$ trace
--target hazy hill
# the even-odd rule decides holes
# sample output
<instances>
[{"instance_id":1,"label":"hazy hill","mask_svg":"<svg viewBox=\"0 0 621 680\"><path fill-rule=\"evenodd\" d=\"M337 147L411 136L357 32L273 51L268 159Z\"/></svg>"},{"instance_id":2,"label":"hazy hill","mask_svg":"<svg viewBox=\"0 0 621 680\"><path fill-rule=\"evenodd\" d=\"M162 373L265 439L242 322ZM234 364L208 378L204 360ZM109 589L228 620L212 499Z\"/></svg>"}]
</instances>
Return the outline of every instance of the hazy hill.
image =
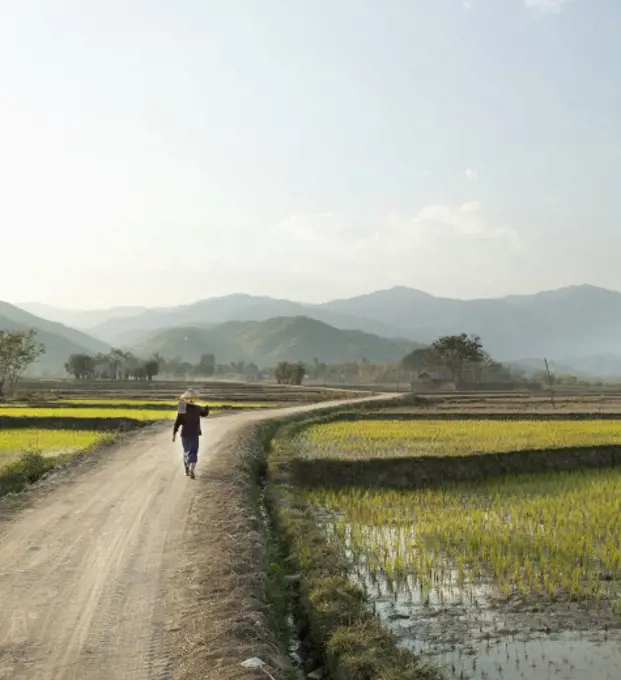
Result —
<instances>
[{"instance_id":1,"label":"hazy hill","mask_svg":"<svg viewBox=\"0 0 621 680\"><path fill-rule=\"evenodd\" d=\"M62 376L64 363L72 353L94 353L107 351L109 347L104 343L76 330L57 323L44 320L5 302L0 302L0 330L9 330L13 331L33 329L37 331L37 339L45 345L46 352L32 369L31 373L45 373Z\"/></svg>"},{"instance_id":2,"label":"hazy hill","mask_svg":"<svg viewBox=\"0 0 621 680\"><path fill-rule=\"evenodd\" d=\"M375 362L390 362L399 360L418 344L408 341L384 338L356 330L341 330L307 317L298 316L274 318L265 321L229 322L209 329L194 327L173 328L155 333L150 339L134 348L135 353L144 356L157 352L167 358L179 358L196 363L203 353L213 353L220 364L234 361L252 361L261 366L275 365L278 361L298 361L311 362L316 358L327 363L336 363L366 359Z\"/></svg>"},{"instance_id":3,"label":"hazy hill","mask_svg":"<svg viewBox=\"0 0 621 680\"><path fill-rule=\"evenodd\" d=\"M564 362L550 362L550 369L554 375L572 375L584 378L621 378L621 354L602 354L582 357L574 357ZM545 370L544 362L540 359L523 359L511 363L511 365L527 374L540 373Z\"/></svg>"},{"instance_id":4,"label":"hazy hill","mask_svg":"<svg viewBox=\"0 0 621 680\"><path fill-rule=\"evenodd\" d=\"M345 314L322 307L284 300L241 294L202 300L192 304L171 308L161 308L144 311L136 315L110 319L90 329L90 333L111 344L122 345L132 344L131 340L150 331L183 326L211 326L232 321L263 321L273 318L289 316L304 316L318 320L341 329L353 328L367 332L385 336L401 336L397 327L388 326L379 321Z\"/></svg>"},{"instance_id":5,"label":"hazy hill","mask_svg":"<svg viewBox=\"0 0 621 680\"><path fill-rule=\"evenodd\" d=\"M441 335L462 332L479 333L490 352L500 360L518 360L525 357L544 358L567 365L594 368L601 376L617 371L621 354L621 293L586 285L535 294L491 299L461 300L437 297L411 288L398 287L348 299L336 300L320 305L309 305L287 300L241 294L203 300L190 305L171 308L147 309L133 315L131 308L124 308L122 317L106 320L88 332L109 343L127 348L150 342L153 333L177 327L193 327L198 330L232 321L264 321L272 318L301 316L314 319L337 329L354 329L385 337L403 337L415 342L429 343Z\"/></svg>"},{"instance_id":6,"label":"hazy hill","mask_svg":"<svg viewBox=\"0 0 621 680\"><path fill-rule=\"evenodd\" d=\"M145 307L131 306L97 310L68 310L34 302L35 303L19 303L18 307L43 319L56 322L82 330L87 331L111 319L134 317L149 310Z\"/></svg>"},{"instance_id":7,"label":"hazy hill","mask_svg":"<svg viewBox=\"0 0 621 680\"><path fill-rule=\"evenodd\" d=\"M621 293L590 286L576 286L527 296L512 296L498 299L458 300L436 297L408 288L396 288L350 299L327 303L326 308L346 314L357 314L364 309L367 316L387 324L399 324L408 336L427 343L442 334L464 331L478 333L494 356L503 359L513 359L528 356L547 356L564 360L576 356L584 357L592 354L621 353Z\"/></svg>"},{"instance_id":8,"label":"hazy hill","mask_svg":"<svg viewBox=\"0 0 621 680\"><path fill-rule=\"evenodd\" d=\"M508 365L517 372L529 376L536 374L542 374L546 371L545 362L540 358L526 358L509 362ZM553 375L574 375L578 376L583 374L572 364L550 361L548 363L550 371Z\"/></svg>"},{"instance_id":9,"label":"hazy hill","mask_svg":"<svg viewBox=\"0 0 621 680\"><path fill-rule=\"evenodd\" d=\"M178 307L154 309L130 317L111 319L90 329L92 334L112 344L128 345L128 340L139 335L144 336L146 332L182 326L212 326L232 321L260 321L287 316L305 316L341 329L353 328L378 335L389 336L400 335L398 328L387 326L381 322L331 311L320 306L265 297L239 294L201 300L193 304Z\"/></svg>"},{"instance_id":10,"label":"hazy hill","mask_svg":"<svg viewBox=\"0 0 621 680\"><path fill-rule=\"evenodd\" d=\"M621 293L591 286L585 285L544 292L530 296L514 296L506 298L507 303L526 313L536 329L545 327L549 336L558 342L557 356L582 357L593 354L621 353Z\"/></svg>"}]
</instances>

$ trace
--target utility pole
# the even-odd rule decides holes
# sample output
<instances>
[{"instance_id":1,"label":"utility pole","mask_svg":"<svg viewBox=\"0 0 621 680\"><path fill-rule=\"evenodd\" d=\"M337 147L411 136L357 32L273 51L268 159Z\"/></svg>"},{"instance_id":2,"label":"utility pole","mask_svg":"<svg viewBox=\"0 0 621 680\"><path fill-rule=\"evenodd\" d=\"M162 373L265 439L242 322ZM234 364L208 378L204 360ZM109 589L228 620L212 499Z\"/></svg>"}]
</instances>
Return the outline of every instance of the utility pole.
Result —
<instances>
[{"instance_id":1,"label":"utility pole","mask_svg":"<svg viewBox=\"0 0 621 680\"><path fill-rule=\"evenodd\" d=\"M551 401L553 409L555 409L555 400L553 382L547 358L544 357L544 361L549 384L550 388Z\"/></svg>"}]
</instances>

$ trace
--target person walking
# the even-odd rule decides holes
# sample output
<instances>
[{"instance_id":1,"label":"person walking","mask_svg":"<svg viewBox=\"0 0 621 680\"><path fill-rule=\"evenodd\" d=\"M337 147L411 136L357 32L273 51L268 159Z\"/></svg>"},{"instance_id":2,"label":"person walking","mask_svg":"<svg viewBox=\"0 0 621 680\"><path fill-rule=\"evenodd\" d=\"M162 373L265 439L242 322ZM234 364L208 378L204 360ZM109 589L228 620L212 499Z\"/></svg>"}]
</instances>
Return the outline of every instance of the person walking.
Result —
<instances>
[{"instance_id":1,"label":"person walking","mask_svg":"<svg viewBox=\"0 0 621 680\"><path fill-rule=\"evenodd\" d=\"M197 462L199 443L199 439L202 434L200 419L209 415L209 406L202 407L197 404L198 394L195 390L190 388L180 397L177 417L174 424L173 431L173 442L175 442L178 431L181 429L181 436L185 474L193 479L195 478L195 469Z\"/></svg>"}]
</instances>

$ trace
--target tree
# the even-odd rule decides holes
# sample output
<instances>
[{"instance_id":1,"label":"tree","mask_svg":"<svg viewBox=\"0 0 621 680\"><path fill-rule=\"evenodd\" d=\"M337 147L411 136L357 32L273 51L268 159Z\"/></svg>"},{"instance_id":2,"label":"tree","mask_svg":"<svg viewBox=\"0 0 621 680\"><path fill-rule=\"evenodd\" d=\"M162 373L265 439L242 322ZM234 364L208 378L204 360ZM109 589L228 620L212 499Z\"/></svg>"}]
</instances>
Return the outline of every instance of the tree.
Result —
<instances>
[{"instance_id":1,"label":"tree","mask_svg":"<svg viewBox=\"0 0 621 680\"><path fill-rule=\"evenodd\" d=\"M428 367L432 358L429 348L419 348L414 350L404 357L401 362L403 368L407 371L414 373L419 373Z\"/></svg>"},{"instance_id":2,"label":"tree","mask_svg":"<svg viewBox=\"0 0 621 680\"><path fill-rule=\"evenodd\" d=\"M241 361L237 362L231 362L230 366L233 373L242 374L246 373L245 372L245 363L244 361Z\"/></svg>"},{"instance_id":3,"label":"tree","mask_svg":"<svg viewBox=\"0 0 621 680\"><path fill-rule=\"evenodd\" d=\"M72 354L65 364L65 369L69 374L74 376L76 380L87 380L93 378L96 364L95 360L91 355L79 353L80 354Z\"/></svg>"},{"instance_id":4,"label":"tree","mask_svg":"<svg viewBox=\"0 0 621 680\"><path fill-rule=\"evenodd\" d=\"M289 364L286 362L280 362L277 366L275 370L275 379L279 385L283 384L287 384L288 374L288 368Z\"/></svg>"},{"instance_id":5,"label":"tree","mask_svg":"<svg viewBox=\"0 0 621 680\"><path fill-rule=\"evenodd\" d=\"M305 366L301 363L297 363L290 366L290 384L295 385L301 385L303 381L306 374L306 370Z\"/></svg>"},{"instance_id":6,"label":"tree","mask_svg":"<svg viewBox=\"0 0 621 680\"><path fill-rule=\"evenodd\" d=\"M154 377L159 374L160 366L159 362L155 357L145 362L144 367L146 377L148 381L152 381Z\"/></svg>"},{"instance_id":7,"label":"tree","mask_svg":"<svg viewBox=\"0 0 621 680\"><path fill-rule=\"evenodd\" d=\"M297 385L301 385L306 374L305 366L301 363L294 364L287 362L280 362L275 371L275 377L278 384Z\"/></svg>"},{"instance_id":8,"label":"tree","mask_svg":"<svg viewBox=\"0 0 621 680\"><path fill-rule=\"evenodd\" d=\"M6 331L0 331L0 394L9 396L13 394L19 381L26 369L38 359L45 351L44 345L36 341L36 330L10 332Z\"/></svg>"},{"instance_id":9,"label":"tree","mask_svg":"<svg viewBox=\"0 0 621 680\"><path fill-rule=\"evenodd\" d=\"M200 358L199 363L197 367L197 374L202 377L211 377L215 374L216 368L216 362L214 354L203 354Z\"/></svg>"},{"instance_id":10,"label":"tree","mask_svg":"<svg viewBox=\"0 0 621 680\"><path fill-rule=\"evenodd\" d=\"M129 353L126 353L119 349L113 348L109 354L107 355L110 368L110 377L115 380L122 380L126 364L129 358Z\"/></svg>"},{"instance_id":11,"label":"tree","mask_svg":"<svg viewBox=\"0 0 621 680\"><path fill-rule=\"evenodd\" d=\"M432 345L432 351L436 361L449 370L452 379L455 383L460 382L463 378L465 366L481 363L484 359L485 354L483 349L483 345L479 336L475 335L470 336L465 333L458 335L444 336L435 341Z\"/></svg>"}]
</instances>

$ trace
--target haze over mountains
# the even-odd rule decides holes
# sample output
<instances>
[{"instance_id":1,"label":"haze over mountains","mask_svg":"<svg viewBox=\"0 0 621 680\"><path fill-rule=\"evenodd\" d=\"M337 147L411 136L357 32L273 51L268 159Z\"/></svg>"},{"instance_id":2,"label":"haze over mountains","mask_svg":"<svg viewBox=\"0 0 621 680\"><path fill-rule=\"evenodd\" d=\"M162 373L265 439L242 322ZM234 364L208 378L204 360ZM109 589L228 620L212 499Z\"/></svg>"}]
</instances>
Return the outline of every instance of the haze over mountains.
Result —
<instances>
[{"instance_id":1,"label":"haze over mountains","mask_svg":"<svg viewBox=\"0 0 621 680\"><path fill-rule=\"evenodd\" d=\"M337 363L358 361L364 358L374 363L394 363L420 345L410 341L385 338L356 330L341 330L317 320L302 316L273 318L263 321L229 321L211 328L179 327L158 332L134 349L139 356L150 356L156 352L165 357L176 358L196 364L207 349L215 355L219 363L229 363L233 361L251 361L262 367L274 366L280 361L295 361L312 362L315 358L326 363Z\"/></svg>"},{"instance_id":2,"label":"haze over mountains","mask_svg":"<svg viewBox=\"0 0 621 680\"><path fill-rule=\"evenodd\" d=\"M494 358L507 361L530 359L538 363L543 355L578 371L605 375L621 371L621 293L586 285L581 285L536 294L493 299L463 300L440 298L411 288L399 287L318 305L311 305L288 300L240 294L201 300L193 304L167 308L129 307L80 312L62 310L35 304L24 304L22 308L49 320L38 328L63 335L68 341L95 352L94 347L119 346L142 353L158 351L165 356L192 356L211 350L222 361L247 359L257 361L307 359L311 355L325 361L362 359L391 361L402 348L432 341L440 335L461 332L478 333ZM6 305L0 308L0 314L17 321L15 311L8 315ZM339 334L338 330L354 330L359 334ZM229 322L267 322L271 323L242 324ZM364 334L382 336L372 339ZM80 333L66 326L78 327Z\"/></svg>"},{"instance_id":3,"label":"haze over mountains","mask_svg":"<svg viewBox=\"0 0 621 680\"><path fill-rule=\"evenodd\" d=\"M242 294L236 294L224 297L204 299L192 304L169 308L139 308L135 314L130 313L133 308L124 307L98 311L74 312L33 304L20 305L31 312L81 329L111 344L131 345L147 338L151 332L179 326L211 326L232 321L262 321L279 317L307 316L340 329L354 329L387 337L402 334L394 326L373 319L332 310L322 305L308 305L288 300Z\"/></svg>"},{"instance_id":4,"label":"haze over mountains","mask_svg":"<svg viewBox=\"0 0 621 680\"><path fill-rule=\"evenodd\" d=\"M15 331L33 329L37 330L37 340L45 345L47 351L36 364L39 371L56 373L61 370L69 355L75 353L95 353L108 351L109 347L106 343L83 332L56 322L36 316L13 305L0 301L0 330L6 330Z\"/></svg>"}]
</instances>

